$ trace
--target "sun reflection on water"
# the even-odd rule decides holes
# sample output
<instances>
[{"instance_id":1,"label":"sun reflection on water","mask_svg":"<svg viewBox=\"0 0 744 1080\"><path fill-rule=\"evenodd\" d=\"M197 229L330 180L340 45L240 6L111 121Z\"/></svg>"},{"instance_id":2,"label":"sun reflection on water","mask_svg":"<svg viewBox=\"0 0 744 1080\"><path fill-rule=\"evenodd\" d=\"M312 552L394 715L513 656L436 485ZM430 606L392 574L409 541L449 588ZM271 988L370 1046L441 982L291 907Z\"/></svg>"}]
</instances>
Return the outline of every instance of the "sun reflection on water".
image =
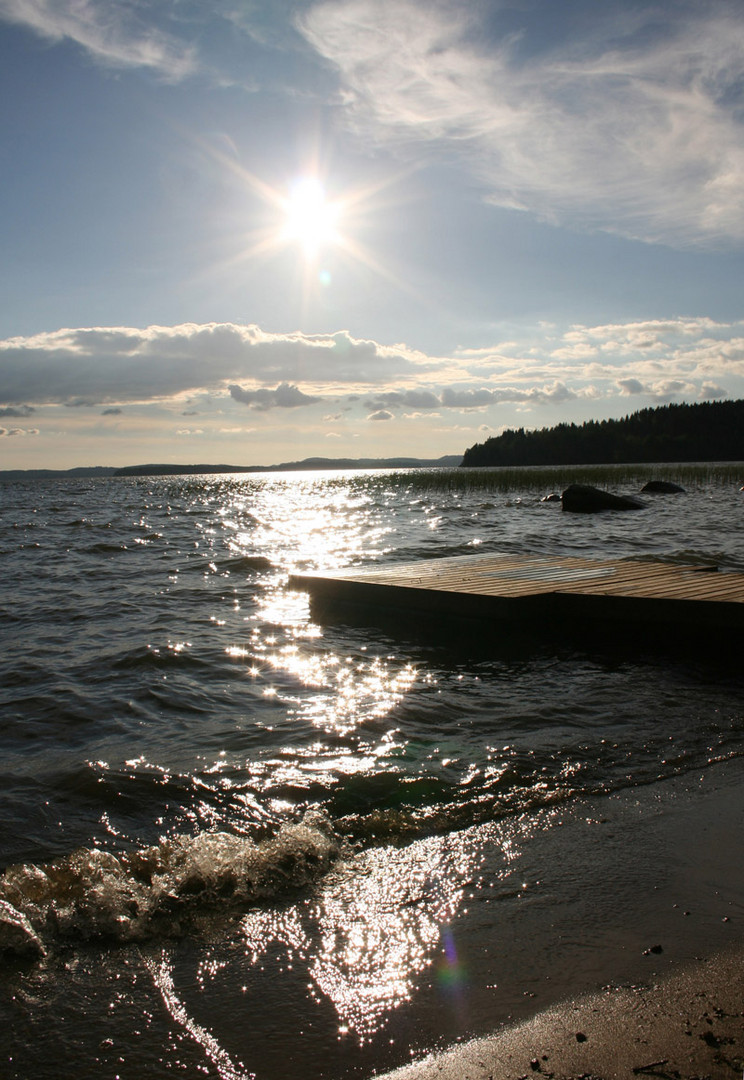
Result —
<instances>
[{"instance_id":1,"label":"sun reflection on water","mask_svg":"<svg viewBox=\"0 0 744 1080\"><path fill-rule=\"evenodd\" d=\"M239 687L245 690L245 729L272 732L260 745L238 739L203 758L190 780L194 796L186 814L197 828L217 829L228 817L234 833L259 824L282 821L307 806L337 806L336 824L359 805L374 809L406 775L408 744L394 715L407 696L431 680L431 674L392 654L324 645L324 632L311 619L306 595L286 589L288 574L303 570L330 570L379 559L394 528L394 516L381 510L368 488L361 492L342 476L332 482L307 474L266 478L223 487L198 510L199 562L219 604L211 619L225 639L220 647ZM382 1028L395 1010L412 999L425 972L435 986L443 936L458 918L466 882L472 880L481 851L463 834L422 839L404 847L377 847L349 853L312 895L293 905L254 908L242 917L240 936L249 970L275 969L277 964L302 967L310 1000L330 1002L335 1010L339 1037L368 1041ZM240 1068L191 1016L164 958L151 972L170 1013L227 1075L237 1075ZM222 974L224 965L210 961L200 965L199 984L202 991ZM251 997L250 970L241 974L240 991Z\"/></svg>"},{"instance_id":2,"label":"sun reflection on water","mask_svg":"<svg viewBox=\"0 0 744 1080\"><path fill-rule=\"evenodd\" d=\"M479 857L477 847L464 835L450 839L431 838L402 849L383 848L364 851L330 877L316 901L281 912L255 910L244 917L241 926L251 963L259 965L268 950L282 945L307 966L310 993L330 1000L336 1010L340 1032L352 1032L362 1043L378 1031L392 1012L413 997L420 975L433 964L443 930L456 916L462 900L464 883L471 879Z\"/></svg>"},{"instance_id":3,"label":"sun reflection on water","mask_svg":"<svg viewBox=\"0 0 744 1080\"><path fill-rule=\"evenodd\" d=\"M254 682L264 681L269 683L268 689L277 694L286 708L286 719L309 720L315 727L342 735L358 728L369 720L386 717L415 686L418 678L417 666L409 662L396 665L394 659L377 656L342 656L297 642L299 638L318 638L322 636L319 628L308 629L282 644L274 634L264 635L256 627L249 644L226 646L225 653L233 659L246 662L245 672ZM276 684L280 680L281 690Z\"/></svg>"},{"instance_id":4,"label":"sun reflection on water","mask_svg":"<svg viewBox=\"0 0 744 1080\"><path fill-rule=\"evenodd\" d=\"M201 1049L222 1076L238 1080L250 1075L236 1058L251 1046L250 1031L242 1035L216 1012L208 1028L196 1018L204 1015L204 1005L214 993L227 1007L226 993L240 998L239 1015L249 1015L255 993L269 999L254 1004L259 1008L279 1009L289 986L306 999L304 1007L294 998L298 1025L304 1025L324 1001L334 1008L336 1038L353 1038L360 1046L376 1038L396 1012L427 984L446 1009L466 1010L467 971L459 955L458 942L465 930L466 899L508 879L522 842L537 822L499 822L442 837L429 837L402 848L387 847L347 853L310 894L286 906L257 906L243 915L227 948L205 942L194 975L163 950L158 957L144 961L170 1016ZM292 1010L281 1014L289 1038L293 1022Z\"/></svg>"}]
</instances>

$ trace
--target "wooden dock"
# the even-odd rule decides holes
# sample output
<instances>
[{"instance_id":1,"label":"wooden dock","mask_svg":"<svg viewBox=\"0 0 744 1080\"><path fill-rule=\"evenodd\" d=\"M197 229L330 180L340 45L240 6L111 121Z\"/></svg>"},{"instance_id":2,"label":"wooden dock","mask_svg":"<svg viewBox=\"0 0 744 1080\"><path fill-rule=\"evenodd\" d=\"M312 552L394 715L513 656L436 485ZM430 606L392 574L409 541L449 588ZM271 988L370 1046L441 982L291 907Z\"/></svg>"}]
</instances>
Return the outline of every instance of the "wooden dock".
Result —
<instances>
[{"instance_id":1,"label":"wooden dock","mask_svg":"<svg viewBox=\"0 0 744 1080\"><path fill-rule=\"evenodd\" d=\"M714 568L635 559L596 560L570 557L475 555L331 572L292 575L289 586L310 592L313 614L321 618L352 608L357 621L376 612L441 620L451 617L525 624L559 632L573 627L640 628L675 631L693 635L740 632L744 629L744 573L719 572Z\"/></svg>"}]
</instances>

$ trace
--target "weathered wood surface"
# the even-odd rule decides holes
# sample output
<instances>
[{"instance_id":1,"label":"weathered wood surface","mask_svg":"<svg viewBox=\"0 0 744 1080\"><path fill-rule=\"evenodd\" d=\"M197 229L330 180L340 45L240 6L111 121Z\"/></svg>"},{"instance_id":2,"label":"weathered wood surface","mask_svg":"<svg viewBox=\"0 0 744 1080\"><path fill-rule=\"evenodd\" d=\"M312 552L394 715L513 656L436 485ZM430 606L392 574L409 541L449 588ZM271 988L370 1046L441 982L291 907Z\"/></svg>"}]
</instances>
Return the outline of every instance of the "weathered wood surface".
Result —
<instances>
[{"instance_id":1,"label":"weathered wood surface","mask_svg":"<svg viewBox=\"0 0 744 1080\"><path fill-rule=\"evenodd\" d=\"M314 602L344 603L412 612L425 611L479 617L539 618L546 617L648 622L695 627L744 628L744 575L700 567L637 559L594 560L575 557L553 557L518 555L475 555L314 574L292 575L290 586L309 591Z\"/></svg>"}]
</instances>

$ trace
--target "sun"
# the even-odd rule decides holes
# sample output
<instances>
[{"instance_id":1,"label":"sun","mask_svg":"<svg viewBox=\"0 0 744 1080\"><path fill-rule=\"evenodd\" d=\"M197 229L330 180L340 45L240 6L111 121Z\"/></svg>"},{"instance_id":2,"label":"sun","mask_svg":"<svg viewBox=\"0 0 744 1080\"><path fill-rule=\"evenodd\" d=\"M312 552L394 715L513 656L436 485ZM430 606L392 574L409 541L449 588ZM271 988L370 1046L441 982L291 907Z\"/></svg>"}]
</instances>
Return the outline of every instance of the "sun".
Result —
<instances>
[{"instance_id":1,"label":"sun","mask_svg":"<svg viewBox=\"0 0 744 1080\"><path fill-rule=\"evenodd\" d=\"M413 169L407 168L400 173L353 187L340 188L335 183L332 197L328 196L316 160L322 156L318 150L313 156L317 164L309 163L289 187L278 187L245 168L237 159L237 150L230 154L196 138L199 148L236 178L250 199L263 205L266 212L260 225L253 209L248 216L252 223L245 231L237 230L238 245L223 265L231 265L271 257L291 247L300 253L304 260L303 291L308 295L319 283L324 289L332 283L331 268L320 266L325 251L332 247L339 258L330 260L339 272L353 264L359 264L388 281L396 288L409 293L420 302L425 302L406 281L386 267L360 239L359 233L369 229L372 220L389 201L381 202L382 193L405 179Z\"/></svg>"},{"instance_id":2,"label":"sun","mask_svg":"<svg viewBox=\"0 0 744 1080\"><path fill-rule=\"evenodd\" d=\"M316 177L308 176L295 181L283 208L286 214L281 240L298 244L308 260L314 259L323 248L339 243L340 239L338 228L341 206L327 199L322 183Z\"/></svg>"}]
</instances>

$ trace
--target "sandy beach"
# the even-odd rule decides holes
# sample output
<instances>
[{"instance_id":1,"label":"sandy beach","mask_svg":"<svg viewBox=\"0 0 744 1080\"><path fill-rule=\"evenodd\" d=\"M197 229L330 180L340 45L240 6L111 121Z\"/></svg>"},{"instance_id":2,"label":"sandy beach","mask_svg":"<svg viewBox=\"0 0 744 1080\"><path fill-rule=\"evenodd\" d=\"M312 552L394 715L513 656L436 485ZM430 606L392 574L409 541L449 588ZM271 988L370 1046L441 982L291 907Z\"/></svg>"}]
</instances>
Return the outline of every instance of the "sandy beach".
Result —
<instances>
[{"instance_id":1,"label":"sandy beach","mask_svg":"<svg viewBox=\"0 0 744 1080\"><path fill-rule=\"evenodd\" d=\"M590 987L585 972L566 973L563 952L535 957L537 970L548 980L534 998L535 1013L527 1015L515 996L513 1018L494 1013L494 1032L486 1037L467 1038L384 1075L384 1080L518 1080L541 1076L555 1080L630 1080L649 1076L664 1080L730 1080L744 1075L744 948L740 930L744 916L744 861L741 857L743 809L741 763L733 760L699 775L697 788L682 780L659 798L649 789L638 802L636 819L622 834L635 837L636 870L640 866L643 850L650 851L659 878L634 876L630 862L619 875L632 886L620 909L607 908L602 919L608 939L622 923L625 946L614 952L614 967ZM595 890L593 910L598 912L603 900ZM560 982L560 988L551 999L548 986ZM609 863L604 863L600 878L609 877ZM674 791L694 798L671 798Z\"/></svg>"},{"instance_id":2,"label":"sandy beach","mask_svg":"<svg viewBox=\"0 0 744 1080\"><path fill-rule=\"evenodd\" d=\"M654 985L613 988L552 1008L521 1024L506 1028L489 1038L475 1040L385 1075L384 1080L514 1080L542 1076L556 1080L632 1080L641 1076L677 1080L726 1080L744 1073L744 949L738 947L669 976Z\"/></svg>"}]
</instances>

